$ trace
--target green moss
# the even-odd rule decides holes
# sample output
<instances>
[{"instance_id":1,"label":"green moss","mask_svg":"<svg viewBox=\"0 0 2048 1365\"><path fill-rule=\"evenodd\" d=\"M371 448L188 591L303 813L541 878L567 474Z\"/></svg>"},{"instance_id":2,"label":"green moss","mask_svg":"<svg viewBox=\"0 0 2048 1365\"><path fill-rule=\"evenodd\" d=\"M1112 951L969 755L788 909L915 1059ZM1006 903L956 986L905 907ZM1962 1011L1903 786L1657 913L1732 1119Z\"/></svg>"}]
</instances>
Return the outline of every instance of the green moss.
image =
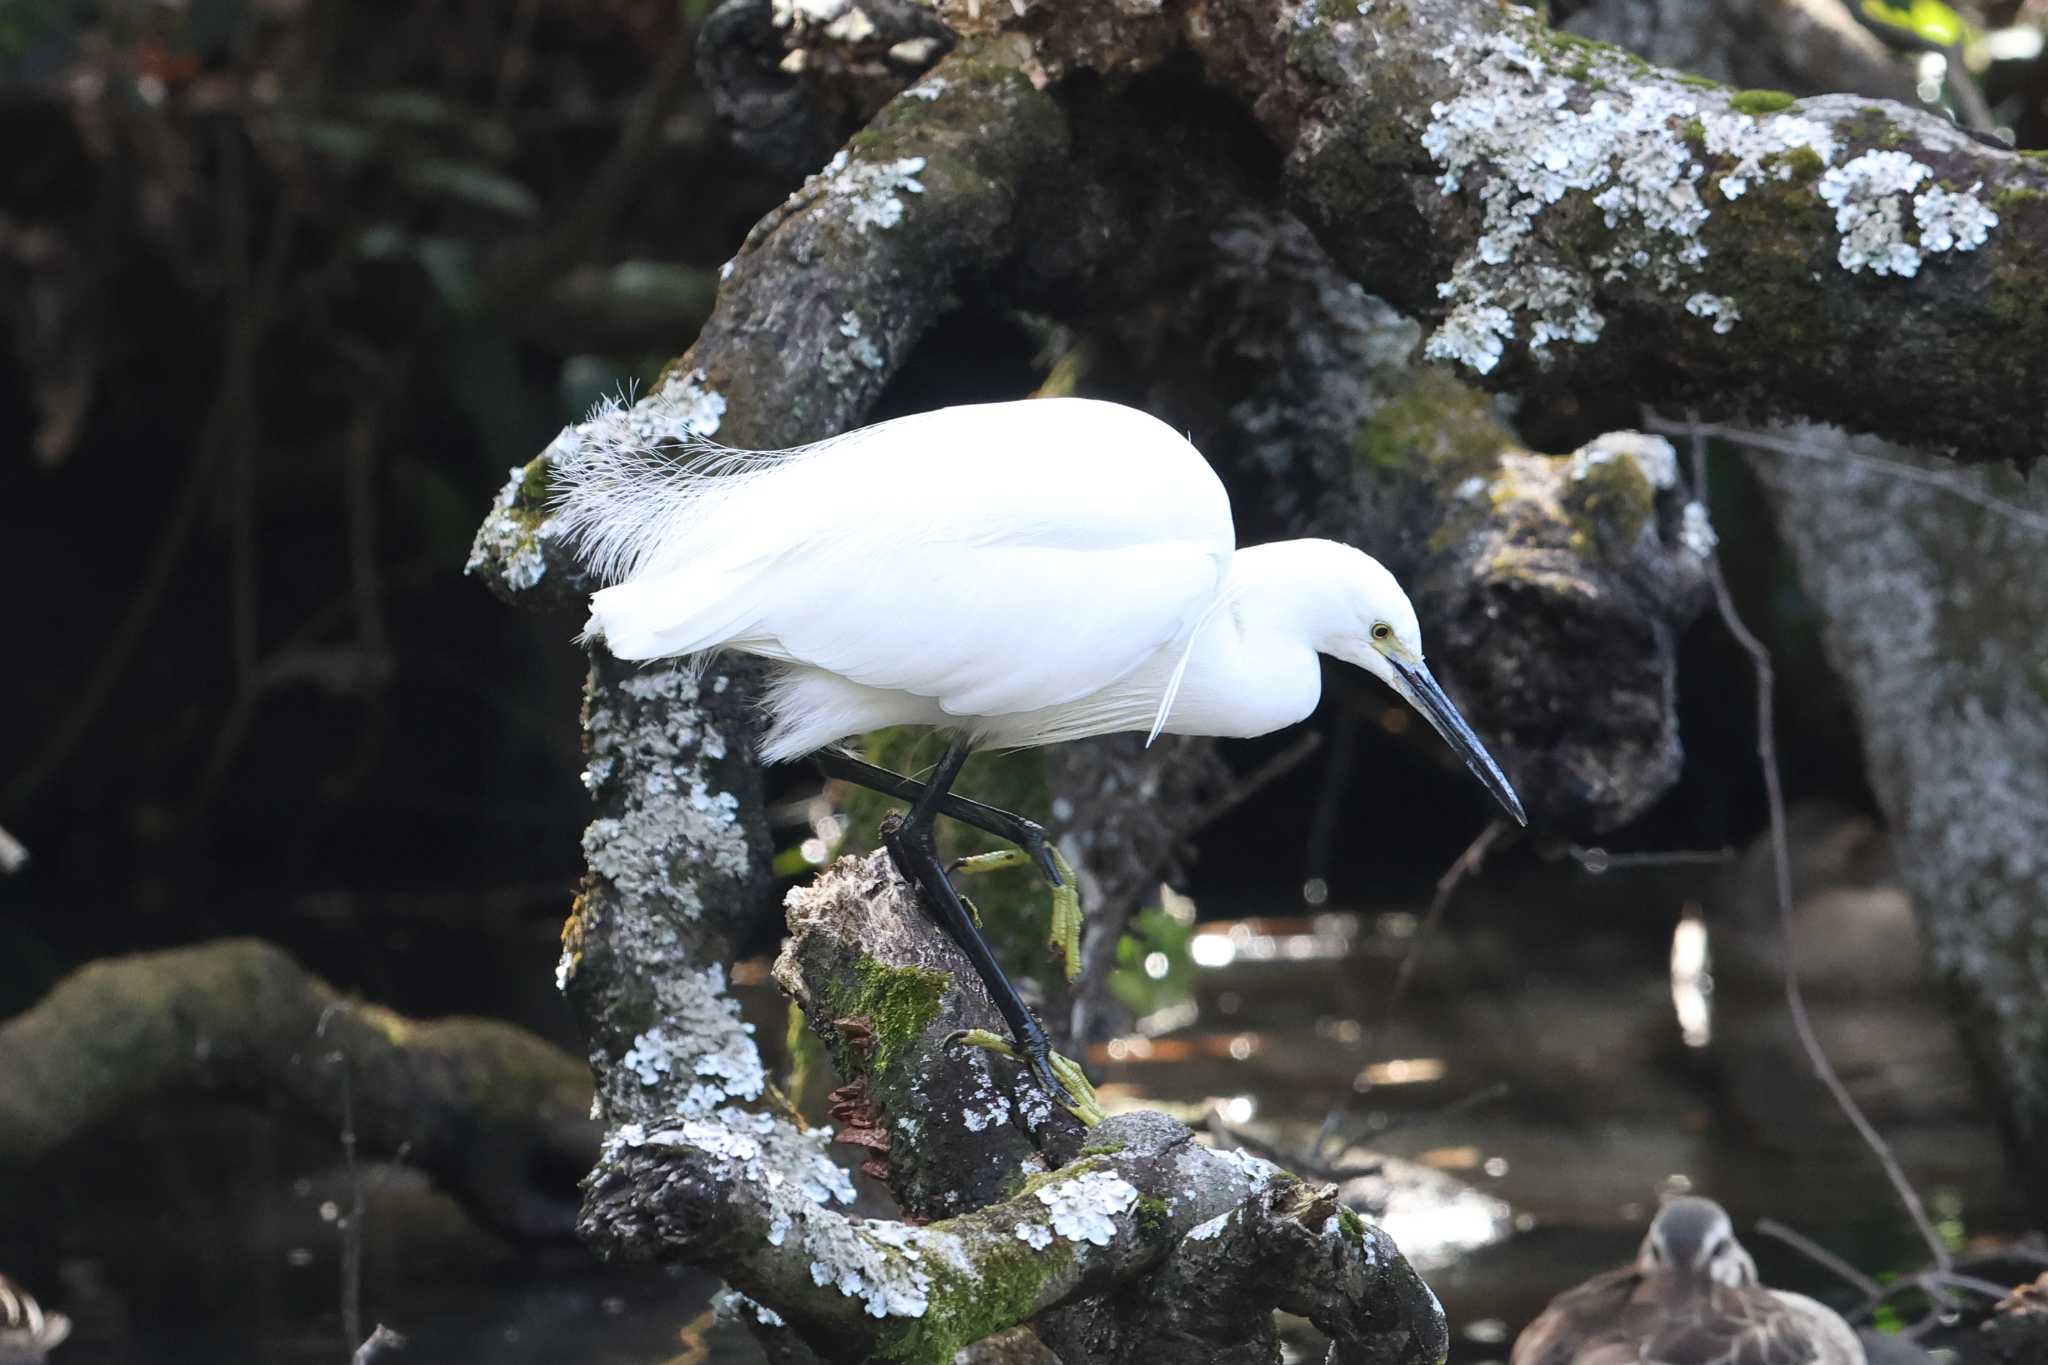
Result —
<instances>
[{"instance_id":1,"label":"green moss","mask_svg":"<svg viewBox=\"0 0 2048 1365\"><path fill-rule=\"evenodd\" d=\"M1585 82L1591 74L1592 70L1590 63L1585 58L1579 58L1563 71L1567 78L1575 82Z\"/></svg>"},{"instance_id":2,"label":"green moss","mask_svg":"<svg viewBox=\"0 0 2048 1365\"><path fill-rule=\"evenodd\" d=\"M1347 1236L1363 1241L1366 1235L1366 1227L1359 1215L1346 1206L1338 1211L1339 1226Z\"/></svg>"},{"instance_id":3,"label":"green moss","mask_svg":"<svg viewBox=\"0 0 2048 1365\"><path fill-rule=\"evenodd\" d=\"M1743 319L1723 343L1732 348L1802 344L1818 324L1816 271L1831 262L1836 236L1828 207L1810 188L1823 167L1811 149L1799 148L1779 158L1766 158L1765 168L1785 167L1791 173L1783 181L1774 174L1752 177L1747 192L1737 199L1719 203L1700 231L1709 251L1707 275L1698 288L1734 297Z\"/></svg>"},{"instance_id":4,"label":"green moss","mask_svg":"<svg viewBox=\"0 0 2048 1365\"><path fill-rule=\"evenodd\" d=\"M1686 86L1697 88L1717 90L1721 88L1720 83L1707 78L1689 73L1678 73L1673 76L1677 83Z\"/></svg>"},{"instance_id":5,"label":"green moss","mask_svg":"<svg viewBox=\"0 0 2048 1365\"><path fill-rule=\"evenodd\" d=\"M1094 1144L1083 1147L1080 1152L1081 1157L1116 1155L1125 1149L1126 1144L1112 1141Z\"/></svg>"},{"instance_id":6,"label":"green moss","mask_svg":"<svg viewBox=\"0 0 2048 1365\"><path fill-rule=\"evenodd\" d=\"M913 966L893 966L865 956L856 965L857 987L834 1005L837 1017L857 1016L868 1020L873 1036L869 1067L871 1074L885 1074L901 1052L916 1042L938 1013L950 979L945 972Z\"/></svg>"},{"instance_id":7,"label":"green moss","mask_svg":"<svg viewBox=\"0 0 2048 1365\"><path fill-rule=\"evenodd\" d=\"M923 1264L931 1279L927 1309L920 1318L888 1318L879 1326L875 1359L911 1365L949 1365L960 1349L1024 1320L1046 1300L1046 1282L1066 1275L1073 1263L1074 1245L1059 1239L1040 1251L1014 1239L997 1236L985 1239L973 1252L980 1274L967 1276L930 1257Z\"/></svg>"},{"instance_id":8,"label":"green moss","mask_svg":"<svg viewBox=\"0 0 2048 1365\"><path fill-rule=\"evenodd\" d=\"M1485 395L1441 371L1424 370L1401 392L1388 399L1358 431L1353 440L1354 455L1369 471L1392 476L1418 477L1440 486L1492 473L1502 450L1512 444Z\"/></svg>"},{"instance_id":9,"label":"green moss","mask_svg":"<svg viewBox=\"0 0 2048 1365\"><path fill-rule=\"evenodd\" d=\"M1638 463L1632 458L1619 456L1589 465L1581 476L1569 482L1563 500L1575 548L1596 548L1606 555L1621 552L1636 539L1654 512L1655 492Z\"/></svg>"},{"instance_id":10,"label":"green moss","mask_svg":"<svg viewBox=\"0 0 2048 1365\"><path fill-rule=\"evenodd\" d=\"M1782 157L1783 163L1791 169L1794 181L1803 184L1810 183L1821 175L1825 169L1825 164L1817 152L1810 146L1802 145L1785 152Z\"/></svg>"},{"instance_id":11,"label":"green moss","mask_svg":"<svg viewBox=\"0 0 2048 1365\"><path fill-rule=\"evenodd\" d=\"M1731 106L1739 112L1754 116L1761 116L1780 112L1795 104L1795 97L1788 92L1770 89L1745 89L1734 93L1730 98Z\"/></svg>"},{"instance_id":12,"label":"green moss","mask_svg":"<svg viewBox=\"0 0 2048 1365\"><path fill-rule=\"evenodd\" d=\"M1705 147L1706 131L1703 121L1697 118L1688 120L1681 128L1681 136L1697 150Z\"/></svg>"},{"instance_id":13,"label":"green moss","mask_svg":"<svg viewBox=\"0 0 2048 1365\"><path fill-rule=\"evenodd\" d=\"M1141 1232L1149 1239L1157 1239L1170 1223L1171 1213L1164 1199L1152 1196L1139 1196L1135 1211L1135 1221Z\"/></svg>"},{"instance_id":14,"label":"green moss","mask_svg":"<svg viewBox=\"0 0 2048 1365\"><path fill-rule=\"evenodd\" d=\"M1994 321L2009 327L2039 327L2048 308L2048 263L2009 257L1996 266L1983 297L1983 308Z\"/></svg>"},{"instance_id":15,"label":"green moss","mask_svg":"<svg viewBox=\"0 0 2048 1365\"><path fill-rule=\"evenodd\" d=\"M1981 298L1984 309L1994 321L2004 326L2038 328L2048 313L2048 259L2035 252L2011 251L1997 256ZM2028 187L2008 187L1992 197L1991 206L1999 216L2002 232L2019 233L2024 240L2035 240L2048 231L2048 194Z\"/></svg>"},{"instance_id":16,"label":"green moss","mask_svg":"<svg viewBox=\"0 0 2048 1365\"><path fill-rule=\"evenodd\" d=\"M535 507L545 507L550 490L551 464L546 455L535 458L525 466L518 493L518 502Z\"/></svg>"},{"instance_id":17,"label":"green moss","mask_svg":"<svg viewBox=\"0 0 2048 1365\"><path fill-rule=\"evenodd\" d=\"M1991 198L1991 206L2004 220L2017 215L2028 207L2048 199L2048 194L2031 188L2014 186L2001 189Z\"/></svg>"},{"instance_id":18,"label":"green moss","mask_svg":"<svg viewBox=\"0 0 2048 1365\"><path fill-rule=\"evenodd\" d=\"M1054 1170L1028 1173L1016 1178L1005 1192L1005 1199L1020 1199L1033 1195L1040 1189L1093 1172L1113 1170L1111 1164L1105 1160L1093 1157L1080 1159Z\"/></svg>"},{"instance_id":19,"label":"green moss","mask_svg":"<svg viewBox=\"0 0 2048 1365\"><path fill-rule=\"evenodd\" d=\"M1546 28L1541 31L1541 35L1553 49L1564 52L1575 52L1590 56L1605 54L1624 56L1622 50L1599 40L1570 32Z\"/></svg>"}]
</instances>

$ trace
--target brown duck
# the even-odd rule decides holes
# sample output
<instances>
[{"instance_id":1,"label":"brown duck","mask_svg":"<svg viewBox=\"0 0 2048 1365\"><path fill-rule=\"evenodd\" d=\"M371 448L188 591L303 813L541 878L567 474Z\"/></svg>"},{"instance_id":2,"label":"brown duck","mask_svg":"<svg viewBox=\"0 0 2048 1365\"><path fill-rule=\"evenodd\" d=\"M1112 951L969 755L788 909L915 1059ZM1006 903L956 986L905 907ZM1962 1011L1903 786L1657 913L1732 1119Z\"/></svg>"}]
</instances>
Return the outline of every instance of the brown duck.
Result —
<instances>
[{"instance_id":1,"label":"brown duck","mask_svg":"<svg viewBox=\"0 0 2048 1365\"><path fill-rule=\"evenodd\" d=\"M1634 1264L1596 1276L1559 1296L1518 1336L1509 1365L1866 1365L1866 1355L1855 1334L1838 1314L1810 1298L1760 1286L1752 1259L1736 1240L1730 1218L1718 1204L1703 1198L1679 1198L1666 1203L1654 1219Z\"/></svg>"}]
</instances>

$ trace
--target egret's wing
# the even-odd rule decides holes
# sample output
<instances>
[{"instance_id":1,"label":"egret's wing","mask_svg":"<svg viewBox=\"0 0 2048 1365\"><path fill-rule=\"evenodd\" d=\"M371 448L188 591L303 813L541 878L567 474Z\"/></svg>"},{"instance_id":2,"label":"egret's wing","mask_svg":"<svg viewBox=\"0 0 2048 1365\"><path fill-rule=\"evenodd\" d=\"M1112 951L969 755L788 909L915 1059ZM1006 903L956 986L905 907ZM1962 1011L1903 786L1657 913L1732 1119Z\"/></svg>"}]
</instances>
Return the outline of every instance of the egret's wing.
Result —
<instances>
[{"instance_id":1,"label":"egret's wing","mask_svg":"<svg viewBox=\"0 0 2048 1365\"><path fill-rule=\"evenodd\" d=\"M1162 649L1185 646L1223 581L1235 543L1227 496L1210 467L1184 438L1141 411L1089 400L1038 400L940 410L884 424L803 450L770 454L729 453L711 476L681 473L682 491L662 484L663 510L635 518L631 578L593 596L591 624L620 658L653 658L729 647L826 670L857 683L932 698L950 715L997 716L1063 705L1107 686ZM638 493L637 473L597 496L574 494L562 510L595 524Z\"/></svg>"},{"instance_id":2,"label":"egret's wing","mask_svg":"<svg viewBox=\"0 0 2048 1365\"><path fill-rule=\"evenodd\" d=\"M963 717L1006 715L1068 704L1114 683L1153 655L1186 639L1217 593L1228 561L1205 546L1173 541L1100 549L1068 549L1045 545L914 544L876 547L872 555L801 555L775 573L754 630L732 642L736 648L824 669L864 685L934 698L946 713Z\"/></svg>"},{"instance_id":3,"label":"egret's wing","mask_svg":"<svg viewBox=\"0 0 2048 1365\"><path fill-rule=\"evenodd\" d=\"M1227 495L1204 459L1180 434L1139 410L1092 399L1047 399L949 408L904 417L786 451L742 451L692 437L640 444L627 409L595 413L552 471L552 531L578 550L599 576L616 581L651 579L713 563L727 570L791 548L825 548L841 538L886 522L900 545L936 539L1103 549L1169 539L1233 542Z\"/></svg>"}]
</instances>

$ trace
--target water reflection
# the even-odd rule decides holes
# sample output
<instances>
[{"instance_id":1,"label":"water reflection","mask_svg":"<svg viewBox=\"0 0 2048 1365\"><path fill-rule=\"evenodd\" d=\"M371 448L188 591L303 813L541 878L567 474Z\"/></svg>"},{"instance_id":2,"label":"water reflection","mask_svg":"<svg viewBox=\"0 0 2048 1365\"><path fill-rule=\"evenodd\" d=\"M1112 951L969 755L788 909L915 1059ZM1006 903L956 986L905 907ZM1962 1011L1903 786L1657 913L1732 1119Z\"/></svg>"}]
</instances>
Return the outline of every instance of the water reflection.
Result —
<instances>
[{"instance_id":1,"label":"water reflection","mask_svg":"<svg viewBox=\"0 0 2048 1365\"><path fill-rule=\"evenodd\" d=\"M1699 1189L1747 1221L1768 1213L1876 1272L1916 1265L1921 1258L1875 1167L1790 1050L1774 1050L1785 1023L1773 973L1743 965L1756 956L1711 908L1645 913L1640 893L1612 916L1579 905L1572 934L1527 913L1528 887L1514 887L1517 902L1482 908L1431 940L1399 1011L1384 1017L1390 984L1419 927L1405 911L1205 922L1194 935L1194 996L1087 1054L1108 1107L1161 1107L1201 1129L1214 1116L1279 1156L1312 1152L1429 1276L1452 1318L1457 1365L1503 1360L1512 1335L1559 1289L1629 1257L1661 1195ZM60 1259L31 1264L0 1226L0 1261L61 1307L95 1304L57 1363L337 1360L337 1222L351 1195L338 1170L293 1183L333 1157L331 1140L211 1111L153 1123L149 1164L83 1154L44 1181L53 1189L132 1190L73 1209L49 1190L0 1190L28 1226L69 1228ZM409 1171L375 1172L364 1247L368 1309L414 1336L409 1360L573 1361L601 1365L760 1360L741 1328L704 1319L709 1281L597 1266L576 1247L541 1255L495 1243ZM1857 1085L1946 1229L1959 1237L2000 1230L2014 1213L1990 1132L1935 1052L1901 1063L1903 1048L1887 1040L1882 1071L1859 1067ZM1890 986L1877 996L1814 991L1818 1026L1847 1054L1877 1008L1889 1019L1909 1009ZM780 1036L784 1004L760 961L731 974L763 1039ZM1766 1238L1748 1239L1769 1280L1839 1300L1835 1286ZM1316 1360L1311 1331L1296 1324L1291 1352ZM135 1326L176 1321L176 1331L109 1332L124 1317ZM1817 965L1840 929L1801 949ZM1917 1036L1939 1026L1932 1014L1910 1024Z\"/></svg>"}]
</instances>

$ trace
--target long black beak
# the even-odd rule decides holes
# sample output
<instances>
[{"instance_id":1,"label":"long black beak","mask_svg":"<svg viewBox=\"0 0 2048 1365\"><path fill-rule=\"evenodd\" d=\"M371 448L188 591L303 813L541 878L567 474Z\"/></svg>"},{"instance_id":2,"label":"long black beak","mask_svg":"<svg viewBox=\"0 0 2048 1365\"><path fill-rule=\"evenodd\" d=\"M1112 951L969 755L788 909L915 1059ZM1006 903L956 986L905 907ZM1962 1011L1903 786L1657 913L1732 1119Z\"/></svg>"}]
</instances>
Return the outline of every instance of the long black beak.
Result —
<instances>
[{"instance_id":1,"label":"long black beak","mask_svg":"<svg viewBox=\"0 0 2048 1365\"><path fill-rule=\"evenodd\" d=\"M1390 659L1397 674L1406 685L1409 699L1444 739L1463 759L1470 770L1510 814L1524 827L1528 822L1522 805L1507 779L1481 742L1434 679L1427 667L1419 662L1412 664Z\"/></svg>"}]
</instances>

